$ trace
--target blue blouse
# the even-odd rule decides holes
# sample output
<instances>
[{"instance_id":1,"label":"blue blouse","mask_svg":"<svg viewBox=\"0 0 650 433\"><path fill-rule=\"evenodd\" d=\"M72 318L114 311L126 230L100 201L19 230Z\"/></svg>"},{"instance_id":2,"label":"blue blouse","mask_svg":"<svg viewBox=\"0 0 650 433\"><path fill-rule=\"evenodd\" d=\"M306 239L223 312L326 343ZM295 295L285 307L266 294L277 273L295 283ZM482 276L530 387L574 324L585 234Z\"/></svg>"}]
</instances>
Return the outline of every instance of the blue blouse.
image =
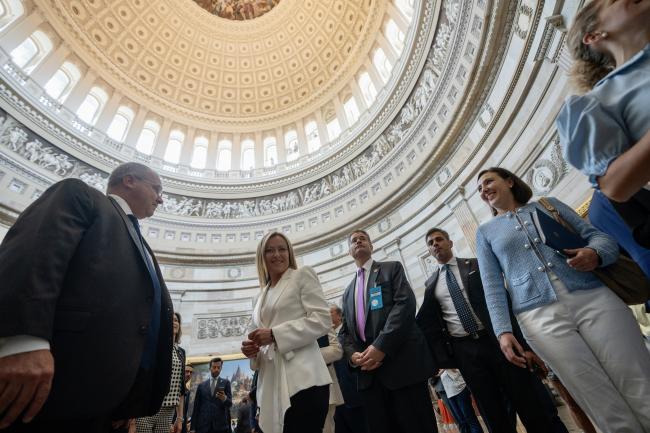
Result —
<instances>
[{"instance_id":1,"label":"blue blouse","mask_svg":"<svg viewBox=\"0 0 650 433\"><path fill-rule=\"evenodd\" d=\"M565 158L568 162L587 176L594 187L598 189L597 178L605 174L610 163L642 138L650 128L650 43L646 47L621 66L610 73L596 84L593 90L582 96L569 95L560 111L556 123Z\"/></svg>"}]
</instances>

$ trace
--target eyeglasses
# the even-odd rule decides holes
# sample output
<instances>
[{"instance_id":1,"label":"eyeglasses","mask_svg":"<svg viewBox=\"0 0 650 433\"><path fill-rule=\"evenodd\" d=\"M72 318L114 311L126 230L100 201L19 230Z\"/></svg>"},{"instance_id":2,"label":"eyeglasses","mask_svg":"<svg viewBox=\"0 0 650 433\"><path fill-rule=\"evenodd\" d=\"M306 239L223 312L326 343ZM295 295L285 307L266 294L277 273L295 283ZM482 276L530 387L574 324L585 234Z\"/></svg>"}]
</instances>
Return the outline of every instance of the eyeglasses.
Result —
<instances>
[{"instance_id":1,"label":"eyeglasses","mask_svg":"<svg viewBox=\"0 0 650 433\"><path fill-rule=\"evenodd\" d=\"M286 247L279 247L275 248L266 248L264 251L264 253L268 255L272 255L276 253L281 254L287 254L288 252L288 248Z\"/></svg>"},{"instance_id":2,"label":"eyeglasses","mask_svg":"<svg viewBox=\"0 0 650 433\"><path fill-rule=\"evenodd\" d=\"M147 179L137 176L134 175L133 177L143 182L147 183L158 196L161 197L163 193L163 188L160 184L154 183L151 181Z\"/></svg>"}]
</instances>

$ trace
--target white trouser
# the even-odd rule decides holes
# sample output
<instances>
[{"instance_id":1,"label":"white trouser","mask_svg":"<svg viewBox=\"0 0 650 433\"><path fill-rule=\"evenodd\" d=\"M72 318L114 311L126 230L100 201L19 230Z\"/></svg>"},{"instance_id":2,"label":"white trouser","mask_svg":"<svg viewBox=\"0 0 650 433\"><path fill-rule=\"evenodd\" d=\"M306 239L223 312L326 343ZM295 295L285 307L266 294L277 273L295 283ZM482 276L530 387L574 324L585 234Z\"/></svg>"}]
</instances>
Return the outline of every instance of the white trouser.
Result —
<instances>
[{"instance_id":1,"label":"white trouser","mask_svg":"<svg viewBox=\"0 0 650 433\"><path fill-rule=\"evenodd\" d=\"M610 290L604 286L596 289L569 292L561 281L552 273L550 278L559 301L516 315L523 333L529 344L551 367L581 407L603 433L650 433L650 354L646 348L639 327L627 306Z\"/></svg>"}]
</instances>

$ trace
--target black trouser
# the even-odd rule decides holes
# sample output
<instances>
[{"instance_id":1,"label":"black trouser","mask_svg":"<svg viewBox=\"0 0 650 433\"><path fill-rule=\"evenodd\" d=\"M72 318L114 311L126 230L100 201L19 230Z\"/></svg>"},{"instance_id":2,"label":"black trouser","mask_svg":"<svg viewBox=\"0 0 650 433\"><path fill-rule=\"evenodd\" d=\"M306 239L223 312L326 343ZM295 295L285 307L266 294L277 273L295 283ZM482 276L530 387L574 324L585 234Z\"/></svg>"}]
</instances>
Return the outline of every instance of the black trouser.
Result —
<instances>
[{"instance_id":1,"label":"black trouser","mask_svg":"<svg viewBox=\"0 0 650 433\"><path fill-rule=\"evenodd\" d=\"M329 385L314 386L301 391L290 397L291 406L286 412L284 418L284 426L283 433L322 433L329 406Z\"/></svg>"},{"instance_id":2,"label":"black trouser","mask_svg":"<svg viewBox=\"0 0 650 433\"><path fill-rule=\"evenodd\" d=\"M364 406L352 407L348 407L344 404L336 407L334 418L335 428L335 433L367 433L368 429L365 410Z\"/></svg>"},{"instance_id":3,"label":"black trouser","mask_svg":"<svg viewBox=\"0 0 650 433\"><path fill-rule=\"evenodd\" d=\"M431 399L428 390L426 381L394 390L390 390L385 387L375 378L370 388L360 392L367 416L369 431L373 433L434 433L438 431Z\"/></svg>"},{"instance_id":4,"label":"black trouser","mask_svg":"<svg viewBox=\"0 0 650 433\"><path fill-rule=\"evenodd\" d=\"M508 399L524 425L528 433L548 433L554 431L553 423L536 394L534 381L538 379L526 369L518 367L507 361L500 349L496 340L491 335L484 335L477 339L465 338L452 338L454 357L457 361L461 373L477 402L481 413L488 428L492 433L516 433L516 429L508 415L507 404L502 396Z\"/></svg>"}]
</instances>

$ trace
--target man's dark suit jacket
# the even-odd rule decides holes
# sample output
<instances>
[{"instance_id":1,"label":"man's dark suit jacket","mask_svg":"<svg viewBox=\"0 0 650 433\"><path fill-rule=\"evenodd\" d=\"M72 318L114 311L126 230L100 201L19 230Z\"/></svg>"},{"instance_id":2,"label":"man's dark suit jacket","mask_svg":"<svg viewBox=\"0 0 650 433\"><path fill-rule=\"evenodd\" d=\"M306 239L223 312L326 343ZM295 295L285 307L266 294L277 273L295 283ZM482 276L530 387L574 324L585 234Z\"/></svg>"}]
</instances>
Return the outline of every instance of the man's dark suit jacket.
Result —
<instances>
[{"instance_id":1,"label":"man's dark suit jacket","mask_svg":"<svg viewBox=\"0 0 650 433\"><path fill-rule=\"evenodd\" d=\"M416 323L423 332L435 362L439 368L458 368L453 356L453 350L450 337L445 320L443 318L440 304L435 295L435 290L439 274L437 269L425 283L426 287L423 303L416 317ZM467 293L472 309L484 326L490 337L494 339L496 344L498 345L490 319L478 266L478 261L474 258L468 259L456 258L461 278L460 282ZM515 318L511 312L511 320L514 335L525 350L530 350Z\"/></svg>"},{"instance_id":2,"label":"man's dark suit jacket","mask_svg":"<svg viewBox=\"0 0 650 433\"><path fill-rule=\"evenodd\" d=\"M421 350L427 346L421 331L415 324L416 299L408 282L402 265L398 262L373 262L366 289L366 321L365 330L366 342L362 341L356 333L355 294L356 278L348 285L343 296L344 317L339 335L343 344L345 359L349 360L353 352L362 352L371 344L386 354L383 364L378 369L368 372L355 369L357 375L357 390L364 390L371 386L373 380L379 380L384 387L393 390L426 381L434 372L434 366L429 350ZM370 310L370 288L381 286L383 309Z\"/></svg>"},{"instance_id":3,"label":"man's dark suit jacket","mask_svg":"<svg viewBox=\"0 0 650 433\"><path fill-rule=\"evenodd\" d=\"M230 432L230 409L232 405L232 395L230 381L226 379L219 377L213 395L210 389L210 379L203 382L197 387L193 408L191 424L191 429L197 433L208 433L221 432L226 430ZM226 395L226 400L222 402L216 395L217 391L219 387L223 387Z\"/></svg>"},{"instance_id":4,"label":"man's dark suit jacket","mask_svg":"<svg viewBox=\"0 0 650 433\"><path fill-rule=\"evenodd\" d=\"M171 372L172 326L172 304L156 261L149 249L161 284L161 318L155 368L149 372L147 388L140 386L142 376L139 367L151 318L154 285L145 264L141 243L129 219L114 200L78 180L68 179L53 185L21 214L0 245L0 336L29 335L49 340L55 363L53 386L41 416L45 417L87 418L110 416L120 419L156 414L168 390Z\"/></svg>"}]
</instances>

